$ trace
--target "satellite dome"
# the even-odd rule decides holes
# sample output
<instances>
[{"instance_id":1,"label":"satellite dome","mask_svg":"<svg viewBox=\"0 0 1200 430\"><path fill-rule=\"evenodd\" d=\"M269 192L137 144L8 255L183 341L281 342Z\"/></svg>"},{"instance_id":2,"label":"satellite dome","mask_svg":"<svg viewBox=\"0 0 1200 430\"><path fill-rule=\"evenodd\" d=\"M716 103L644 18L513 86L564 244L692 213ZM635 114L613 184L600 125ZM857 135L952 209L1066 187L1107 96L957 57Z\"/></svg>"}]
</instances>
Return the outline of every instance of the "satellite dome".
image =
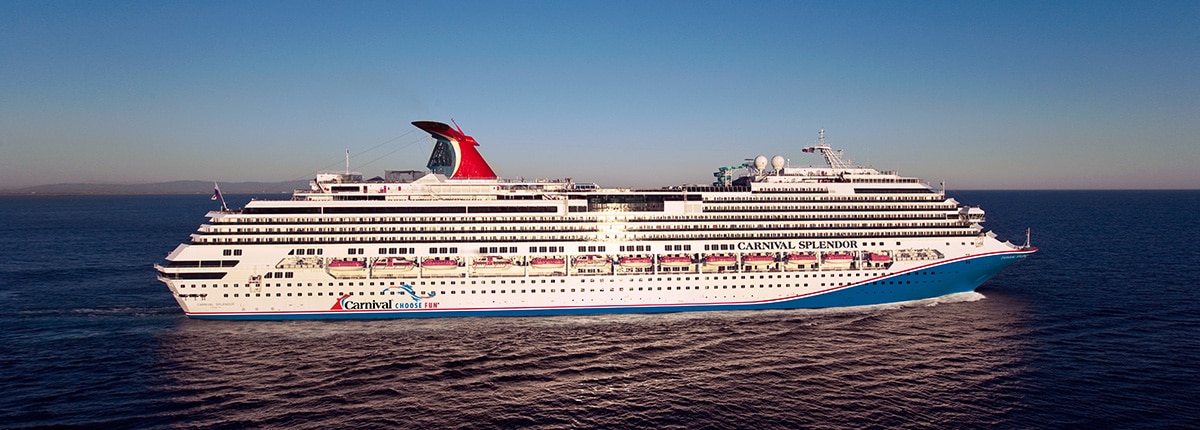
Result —
<instances>
[{"instance_id":1,"label":"satellite dome","mask_svg":"<svg viewBox=\"0 0 1200 430\"><path fill-rule=\"evenodd\" d=\"M774 170L778 172L785 166L786 160L782 155L774 155L771 159L771 165Z\"/></svg>"},{"instance_id":2,"label":"satellite dome","mask_svg":"<svg viewBox=\"0 0 1200 430\"><path fill-rule=\"evenodd\" d=\"M767 158L763 155L758 155L754 160L754 165L756 169L760 171L765 169L767 165Z\"/></svg>"}]
</instances>

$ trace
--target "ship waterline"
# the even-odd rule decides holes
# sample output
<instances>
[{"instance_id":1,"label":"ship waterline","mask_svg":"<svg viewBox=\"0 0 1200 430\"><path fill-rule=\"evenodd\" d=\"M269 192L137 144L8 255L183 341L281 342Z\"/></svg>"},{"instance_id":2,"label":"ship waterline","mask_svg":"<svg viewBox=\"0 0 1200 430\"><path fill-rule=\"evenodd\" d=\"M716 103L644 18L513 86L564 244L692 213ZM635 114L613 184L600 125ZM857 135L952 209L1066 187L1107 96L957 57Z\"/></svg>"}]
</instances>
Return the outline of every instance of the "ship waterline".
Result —
<instances>
[{"instance_id":1,"label":"ship waterline","mask_svg":"<svg viewBox=\"0 0 1200 430\"><path fill-rule=\"evenodd\" d=\"M681 186L658 189L613 189L569 181L515 181L499 179L475 149L475 139L444 123L414 122L436 140L427 175L391 171L385 181L364 181L360 173L319 173L308 190L297 190L290 200L253 200L241 209L209 212L210 220L155 267L185 313L192 318L229 319L385 318L663 312L840 307L909 301L971 291L1005 267L1037 250L1000 241L982 226L984 211L962 205L917 179L849 164L822 139L803 151L823 154L826 166L792 168L779 155L720 169L712 186ZM734 180L730 170L745 170Z\"/></svg>"}]
</instances>

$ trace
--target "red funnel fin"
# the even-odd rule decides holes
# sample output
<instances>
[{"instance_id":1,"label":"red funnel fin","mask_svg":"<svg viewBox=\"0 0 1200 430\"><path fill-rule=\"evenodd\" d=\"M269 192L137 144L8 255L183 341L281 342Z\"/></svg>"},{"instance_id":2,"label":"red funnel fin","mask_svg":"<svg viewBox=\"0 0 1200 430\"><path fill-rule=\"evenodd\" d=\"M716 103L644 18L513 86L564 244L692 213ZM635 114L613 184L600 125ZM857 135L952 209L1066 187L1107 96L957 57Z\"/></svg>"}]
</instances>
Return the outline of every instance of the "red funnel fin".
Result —
<instances>
[{"instance_id":1,"label":"red funnel fin","mask_svg":"<svg viewBox=\"0 0 1200 430\"><path fill-rule=\"evenodd\" d=\"M429 121L414 121L413 125L429 133L436 138L446 140L454 152L454 165L447 176L453 179L494 179L498 177L475 148L478 144L473 137L468 136L444 123Z\"/></svg>"}]
</instances>

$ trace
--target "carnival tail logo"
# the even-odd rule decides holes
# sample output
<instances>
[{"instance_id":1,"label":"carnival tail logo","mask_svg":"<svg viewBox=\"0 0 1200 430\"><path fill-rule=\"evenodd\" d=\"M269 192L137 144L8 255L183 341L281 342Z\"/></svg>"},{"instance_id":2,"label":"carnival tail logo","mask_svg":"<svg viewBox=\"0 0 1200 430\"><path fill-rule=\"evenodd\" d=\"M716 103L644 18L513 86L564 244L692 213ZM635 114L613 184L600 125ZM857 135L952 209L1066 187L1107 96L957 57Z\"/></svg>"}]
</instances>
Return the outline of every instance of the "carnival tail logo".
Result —
<instances>
[{"instance_id":1,"label":"carnival tail logo","mask_svg":"<svg viewBox=\"0 0 1200 430\"><path fill-rule=\"evenodd\" d=\"M385 293L389 291L394 289L399 290L409 296L415 301L419 302L423 299L429 299L434 297L437 294L432 292L426 295L420 295L416 293L411 285L407 284L403 284L399 286L390 286L381 291Z\"/></svg>"},{"instance_id":2,"label":"carnival tail logo","mask_svg":"<svg viewBox=\"0 0 1200 430\"><path fill-rule=\"evenodd\" d=\"M427 165L433 173L440 173L451 179L496 179L497 176L476 148L478 144L474 138L464 134L456 123L454 128L444 123L429 121L415 121L413 125L429 133L437 142Z\"/></svg>"},{"instance_id":3,"label":"carnival tail logo","mask_svg":"<svg viewBox=\"0 0 1200 430\"><path fill-rule=\"evenodd\" d=\"M335 303L331 309L332 310L344 310L343 306L343 302L349 297L352 295L348 294L343 294Z\"/></svg>"}]
</instances>

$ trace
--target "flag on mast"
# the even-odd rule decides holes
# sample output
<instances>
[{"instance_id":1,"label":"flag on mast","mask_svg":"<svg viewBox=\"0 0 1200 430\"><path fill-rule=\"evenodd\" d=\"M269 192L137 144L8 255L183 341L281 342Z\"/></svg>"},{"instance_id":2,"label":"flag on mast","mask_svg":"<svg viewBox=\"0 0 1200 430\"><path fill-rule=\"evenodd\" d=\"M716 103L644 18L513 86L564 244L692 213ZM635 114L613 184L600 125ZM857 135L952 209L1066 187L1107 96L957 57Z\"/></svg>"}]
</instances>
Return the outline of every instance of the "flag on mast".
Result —
<instances>
[{"instance_id":1,"label":"flag on mast","mask_svg":"<svg viewBox=\"0 0 1200 430\"><path fill-rule=\"evenodd\" d=\"M221 208L223 211L228 210L227 205L222 195L216 182L214 182L214 193L210 200L216 200L220 199L221 203Z\"/></svg>"}]
</instances>

